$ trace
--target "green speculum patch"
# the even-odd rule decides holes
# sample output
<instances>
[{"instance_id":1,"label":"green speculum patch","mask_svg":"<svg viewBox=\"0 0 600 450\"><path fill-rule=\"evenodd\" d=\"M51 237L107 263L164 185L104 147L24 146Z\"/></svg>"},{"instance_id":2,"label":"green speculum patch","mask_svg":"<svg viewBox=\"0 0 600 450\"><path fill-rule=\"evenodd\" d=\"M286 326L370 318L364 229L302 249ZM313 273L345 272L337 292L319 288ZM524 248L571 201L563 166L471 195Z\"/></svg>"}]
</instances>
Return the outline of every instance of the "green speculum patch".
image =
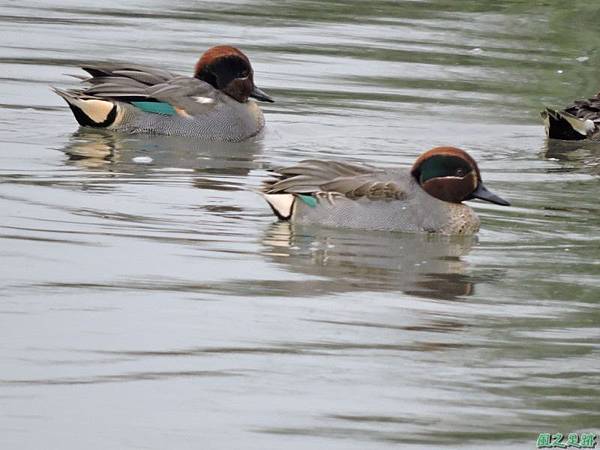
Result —
<instances>
[{"instance_id":1,"label":"green speculum patch","mask_svg":"<svg viewBox=\"0 0 600 450\"><path fill-rule=\"evenodd\" d=\"M146 101L135 101L130 103L145 112L166 115L175 115L176 112L173 106L169 104L164 102Z\"/></svg>"},{"instance_id":2,"label":"green speculum patch","mask_svg":"<svg viewBox=\"0 0 600 450\"><path fill-rule=\"evenodd\" d=\"M311 195L300 194L298 197L306 204L311 207L316 207L317 205L317 200Z\"/></svg>"}]
</instances>

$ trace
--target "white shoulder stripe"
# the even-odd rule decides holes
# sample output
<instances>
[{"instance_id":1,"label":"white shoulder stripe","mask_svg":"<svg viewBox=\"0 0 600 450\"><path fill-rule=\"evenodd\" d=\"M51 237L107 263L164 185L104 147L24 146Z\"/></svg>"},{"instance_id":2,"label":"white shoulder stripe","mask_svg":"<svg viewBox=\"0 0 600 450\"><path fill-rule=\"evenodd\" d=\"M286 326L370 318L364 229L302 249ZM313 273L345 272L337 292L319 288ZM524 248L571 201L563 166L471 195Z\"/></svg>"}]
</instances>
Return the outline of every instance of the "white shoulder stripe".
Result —
<instances>
[{"instance_id":1,"label":"white shoulder stripe","mask_svg":"<svg viewBox=\"0 0 600 450\"><path fill-rule=\"evenodd\" d=\"M192 97L193 100L198 103L203 104L207 104L214 103L215 100L213 98L207 97L195 96L197 97Z\"/></svg>"}]
</instances>

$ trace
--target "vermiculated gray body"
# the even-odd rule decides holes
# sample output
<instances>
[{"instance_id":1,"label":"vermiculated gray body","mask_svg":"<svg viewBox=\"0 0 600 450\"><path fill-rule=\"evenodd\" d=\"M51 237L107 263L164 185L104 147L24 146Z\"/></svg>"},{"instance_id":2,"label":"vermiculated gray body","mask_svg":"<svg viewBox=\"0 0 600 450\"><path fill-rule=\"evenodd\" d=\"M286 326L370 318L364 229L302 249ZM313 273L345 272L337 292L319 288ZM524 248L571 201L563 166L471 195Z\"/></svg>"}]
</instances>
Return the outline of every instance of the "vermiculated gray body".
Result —
<instances>
[{"instance_id":1,"label":"vermiculated gray body","mask_svg":"<svg viewBox=\"0 0 600 450\"><path fill-rule=\"evenodd\" d=\"M81 125L133 133L148 133L194 137L205 139L238 142L256 135L263 129L265 121L262 111L254 100L238 101L206 82L193 77L179 76L164 70L137 65L126 65L106 63L82 67L93 76L82 80L87 86L80 89L63 90L54 88L55 92L66 100ZM148 111L157 108L161 111Z\"/></svg>"},{"instance_id":2,"label":"vermiculated gray body","mask_svg":"<svg viewBox=\"0 0 600 450\"><path fill-rule=\"evenodd\" d=\"M118 107L122 108L123 114L122 120L109 127L109 129L131 133L151 133L192 137L200 137L207 140L217 140L237 142L245 140L256 135L263 129L265 122L263 114L255 101L249 100L245 103L240 103L217 91L217 98L212 108L201 115L188 117L179 114L170 116L145 112L127 103L118 102Z\"/></svg>"},{"instance_id":3,"label":"vermiculated gray body","mask_svg":"<svg viewBox=\"0 0 600 450\"><path fill-rule=\"evenodd\" d=\"M442 201L426 193L411 175L409 169L379 170L371 167L326 161L307 161L289 169L278 182L271 183L265 189L267 199L280 195L295 195L288 219L295 223L369 230L411 232L433 232L443 234L475 234L479 229L480 221L472 209L467 205ZM311 194L312 200L303 198L306 194Z\"/></svg>"}]
</instances>

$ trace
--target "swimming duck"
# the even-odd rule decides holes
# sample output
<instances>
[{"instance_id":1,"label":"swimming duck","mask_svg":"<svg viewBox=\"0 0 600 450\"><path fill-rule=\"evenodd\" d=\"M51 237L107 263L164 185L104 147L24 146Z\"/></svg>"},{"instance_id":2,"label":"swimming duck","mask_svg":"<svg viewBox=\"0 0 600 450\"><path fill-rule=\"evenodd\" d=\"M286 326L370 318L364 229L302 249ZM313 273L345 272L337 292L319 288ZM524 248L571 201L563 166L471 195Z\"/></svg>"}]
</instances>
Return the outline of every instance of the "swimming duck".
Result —
<instances>
[{"instance_id":1,"label":"swimming duck","mask_svg":"<svg viewBox=\"0 0 600 450\"><path fill-rule=\"evenodd\" d=\"M545 125L546 133L549 138L565 140L576 140L591 139L600 140L600 93L593 97L588 99L577 100L571 105L560 111L547 108L540 113Z\"/></svg>"},{"instance_id":2,"label":"swimming duck","mask_svg":"<svg viewBox=\"0 0 600 450\"><path fill-rule=\"evenodd\" d=\"M263 113L251 97L261 101L273 102L272 98L254 85L253 71L248 57L237 48L229 46L216 46L206 51L196 63L193 77L176 75L165 70L133 64L103 63L83 65L82 69L89 73L92 77L79 77L86 86L79 89L52 89L66 101L80 125L134 133L149 133L197 137L209 140L242 141L259 133L264 126Z\"/></svg>"},{"instance_id":3,"label":"swimming duck","mask_svg":"<svg viewBox=\"0 0 600 450\"><path fill-rule=\"evenodd\" d=\"M480 172L474 159L463 150L452 147L436 147L422 154L415 162L411 169L380 169L370 166L333 161L305 160L294 166L278 170L278 177L265 183L262 194L279 219L297 223L371 230L410 232L428 232L448 235L459 234L474 234L479 230L480 220L471 208L461 201L477 198L501 205L510 205L507 201L488 191L482 183Z\"/></svg>"}]
</instances>

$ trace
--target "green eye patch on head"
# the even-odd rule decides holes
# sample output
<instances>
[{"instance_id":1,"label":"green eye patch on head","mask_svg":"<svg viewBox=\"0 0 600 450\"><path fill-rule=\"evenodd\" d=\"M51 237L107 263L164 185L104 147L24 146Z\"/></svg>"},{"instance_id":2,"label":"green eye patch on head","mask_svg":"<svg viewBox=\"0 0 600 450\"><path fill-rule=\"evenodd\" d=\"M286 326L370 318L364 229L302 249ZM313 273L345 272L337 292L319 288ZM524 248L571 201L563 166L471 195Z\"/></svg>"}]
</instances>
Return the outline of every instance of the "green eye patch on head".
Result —
<instances>
[{"instance_id":1,"label":"green eye patch on head","mask_svg":"<svg viewBox=\"0 0 600 450\"><path fill-rule=\"evenodd\" d=\"M453 177L463 177L474 169L463 159L455 156L445 155L436 155L424 160L419 169L419 182L422 184L427 181L434 178Z\"/></svg>"}]
</instances>

